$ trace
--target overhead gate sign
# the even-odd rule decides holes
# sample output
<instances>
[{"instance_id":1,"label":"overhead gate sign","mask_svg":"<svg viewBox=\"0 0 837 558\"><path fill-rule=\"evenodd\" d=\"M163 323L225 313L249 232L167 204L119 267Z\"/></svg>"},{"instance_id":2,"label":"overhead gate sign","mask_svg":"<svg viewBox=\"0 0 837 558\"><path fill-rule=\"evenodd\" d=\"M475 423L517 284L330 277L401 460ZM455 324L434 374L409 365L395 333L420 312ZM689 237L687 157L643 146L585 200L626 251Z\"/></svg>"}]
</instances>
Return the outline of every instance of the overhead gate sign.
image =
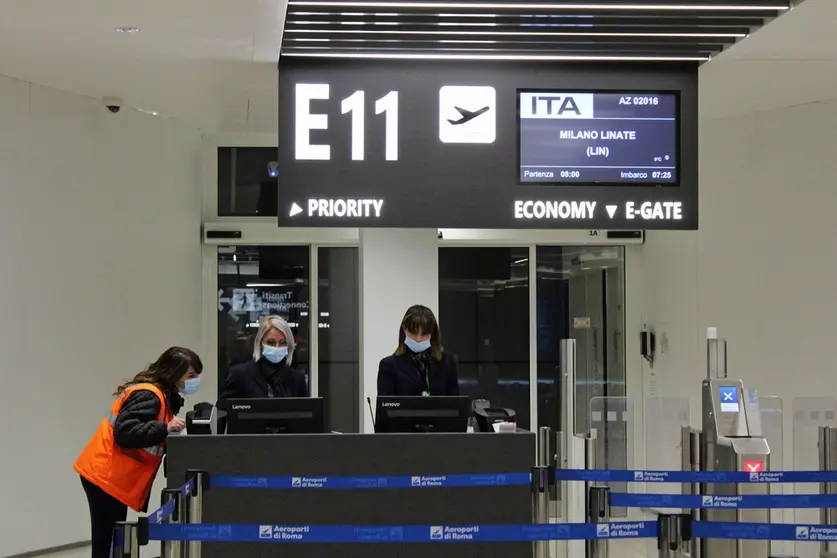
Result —
<instances>
[{"instance_id":1,"label":"overhead gate sign","mask_svg":"<svg viewBox=\"0 0 837 558\"><path fill-rule=\"evenodd\" d=\"M693 65L562 65L534 63L287 59L282 60L279 73L279 153L278 166L279 222L280 226L353 227L628 229L694 229L698 228L697 139L697 67Z\"/></svg>"}]
</instances>

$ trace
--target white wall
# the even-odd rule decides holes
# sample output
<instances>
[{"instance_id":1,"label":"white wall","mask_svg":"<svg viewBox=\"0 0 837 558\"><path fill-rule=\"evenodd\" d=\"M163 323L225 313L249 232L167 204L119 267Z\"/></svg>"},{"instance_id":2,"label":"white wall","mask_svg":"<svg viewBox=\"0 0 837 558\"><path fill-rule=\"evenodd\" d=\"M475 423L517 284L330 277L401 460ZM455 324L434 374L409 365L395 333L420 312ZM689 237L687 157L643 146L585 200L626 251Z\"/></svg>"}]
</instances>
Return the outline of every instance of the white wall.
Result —
<instances>
[{"instance_id":1,"label":"white wall","mask_svg":"<svg viewBox=\"0 0 837 558\"><path fill-rule=\"evenodd\" d=\"M696 232L649 232L642 252L645 275L646 319L668 338L669 352L661 355L653 370L644 369L644 385L646 396L655 388L663 396L691 396L693 424L699 422L700 381L705 375L705 327L717 326L729 342L729 376L739 377L762 394L782 396L785 407L785 469L792 469L791 406L794 396L837 396L835 345L837 341L837 295L837 183L837 100L755 114L737 118L704 121L701 128L700 230Z\"/></svg>"},{"instance_id":2,"label":"white wall","mask_svg":"<svg viewBox=\"0 0 837 558\"><path fill-rule=\"evenodd\" d=\"M0 349L2 373L0 407L0 557L90 539L86 500L72 464L111 404L111 392L122 379L130 377L170 345L181 344L200 349L200 236L199 131L173 121L133 112L112 115L97 101L50 90L0 77Z\"/></svg>"},{"instance_id":3,"label":"white wall","mask_svg":"<svg viewBox=\"0 0 837 558\"><path fill-rule=\"evenodd\" d=\"M378 363L383 356L391 354L397 346L399 326L406 310L415 303L430 307L442 324L444 318L438 315L438 246L437 229L360 229L360 260L361 354L360 358L363 428L363 432L373 432L373 427L366 403L370 397L374 408L377 391L377 377Z\"/></svg>"}]
</instances>

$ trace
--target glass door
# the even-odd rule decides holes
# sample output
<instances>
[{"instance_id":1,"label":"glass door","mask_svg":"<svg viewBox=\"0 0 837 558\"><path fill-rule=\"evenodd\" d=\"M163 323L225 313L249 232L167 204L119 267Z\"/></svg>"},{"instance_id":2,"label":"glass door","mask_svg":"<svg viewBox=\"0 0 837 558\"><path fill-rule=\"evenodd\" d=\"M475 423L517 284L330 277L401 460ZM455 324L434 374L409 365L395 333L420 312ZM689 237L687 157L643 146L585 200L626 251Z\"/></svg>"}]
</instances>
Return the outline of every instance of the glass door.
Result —
<instances>
[{"instance_id":1,"label":"glass door","mask_svg":"<svg viewBox=\"0 0 837 558\"><path fill-rule=\"evenodd\" d=\"M360 423L359 308L358 276L359 272L358 248L351 246L322 246L313 248L309 245L238 245L218 247L218 298L217 317L219 394L232 366L253 359L253 345L260 317L273 314L283 317L293 329L295 346L293 367L304 374L311 393L324 398L327 428L341 432L359 432ZM316 275L315 288L312 293L312 275Z\"/></svg>"},{"instance_id":2,"label":"glass door","mask_svg":"<svg viewBox=\"0 0 837 558\"><path fill-rule=\"evenodd\" d=\"M538 427L549 426L556 434L555 444L561 468L586 468L588 438L592 427L591 406L611 400L602 398L612 395L624 395L625 377L623 338L624 324L624 249L620 247L576 246L536 246L537 404ZM552 494L551 517L567 522L584 522L584 483L561 483ZM570 542L552 544L552 556L572 556L584 552L584 545Z\"/></svg>"},{"instance_id":3,"label":"glass door","mask_svg":"<svg viewBox=\"0 0 837 558\"><path fill-rule=\"evenodd\" d=\"M574 339L576 348L575 362L574 395L575 406L571 414L575 424L573 433L585 436L590 432L590 402L598 397L623 397L625 392L624 337L624 247L560 246L537 246L537 326L538 426L548 426L556 431L560 430L560 418L564 401L562 397L561 339Z\"/></svg>"},{"instance_id":4,"label":"glass door","mask_svg":"<svg viewBox=\"0 0 837 558\"><path fill-rule=\"evenodd\" d=\"M509 408L515 411L517 424L526 429L530 428L529 285L529 247L439 247L439 320L444 347L458 356L461 393L475 399L488 399L493 407Z\"/></svg>"},{"instance_id":5,"label":"glass door","mask_svg":"<svg viewBox=\"0 0 837 558\"><path fill-rule=\"evenodd\" d=\"M294 334L294 367L309 379L310 361L309 325L310 289L309 281L310 267L310 250L308 246L219 246L218 251L218 353L219 372L218 377L220 393L229 369L233 366L253 359L253 340L258 329L260 317L275 314L287 320Z\"/></svg>"}]
</instances>

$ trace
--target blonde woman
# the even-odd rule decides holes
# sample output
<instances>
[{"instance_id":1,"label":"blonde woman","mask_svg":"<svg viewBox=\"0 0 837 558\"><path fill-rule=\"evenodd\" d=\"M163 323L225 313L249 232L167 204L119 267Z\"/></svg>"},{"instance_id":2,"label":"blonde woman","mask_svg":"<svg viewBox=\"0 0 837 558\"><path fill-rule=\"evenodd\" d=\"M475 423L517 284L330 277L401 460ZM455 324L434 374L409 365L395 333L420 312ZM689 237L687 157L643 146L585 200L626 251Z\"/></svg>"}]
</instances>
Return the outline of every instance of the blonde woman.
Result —
<instances>
[{"instance_id":1,"label":"blonde woman","mask_svg":"<svg viewBox=\"0 0 837 558\"><path fill-rule=\"evenodd\" d=\"M232 367L228 373L219 402L223 402L229 399L241 399L287 397L308 397L308 388L304 374L292 368L294 349L294 336L289 324L280 316L272 315L261 318L259 328L254 340L252 360Z\"/></svg>"}]
</instances>

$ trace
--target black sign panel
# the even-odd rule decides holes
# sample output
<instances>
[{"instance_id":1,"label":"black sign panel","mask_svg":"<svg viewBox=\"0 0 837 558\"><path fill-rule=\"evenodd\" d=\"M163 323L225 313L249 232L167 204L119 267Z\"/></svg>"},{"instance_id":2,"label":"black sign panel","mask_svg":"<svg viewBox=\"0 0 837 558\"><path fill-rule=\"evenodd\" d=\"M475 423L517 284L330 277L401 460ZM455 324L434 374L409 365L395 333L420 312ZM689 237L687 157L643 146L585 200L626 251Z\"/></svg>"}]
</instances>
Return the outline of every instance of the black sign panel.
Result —
<instances>
[{"instance_id":1,"label":"black sign panel","mask_svg":"<svg viewBox=\"0 0 837 558\"><path fill-rule=\"evenodd\" d=\"M469 61L324 60L284 58L280 70L279 224L283 226L327 226L457 228L696 229L698 225L697 147L697 67L690 64L596 65Z\"/></svg>"}]
</instances>

